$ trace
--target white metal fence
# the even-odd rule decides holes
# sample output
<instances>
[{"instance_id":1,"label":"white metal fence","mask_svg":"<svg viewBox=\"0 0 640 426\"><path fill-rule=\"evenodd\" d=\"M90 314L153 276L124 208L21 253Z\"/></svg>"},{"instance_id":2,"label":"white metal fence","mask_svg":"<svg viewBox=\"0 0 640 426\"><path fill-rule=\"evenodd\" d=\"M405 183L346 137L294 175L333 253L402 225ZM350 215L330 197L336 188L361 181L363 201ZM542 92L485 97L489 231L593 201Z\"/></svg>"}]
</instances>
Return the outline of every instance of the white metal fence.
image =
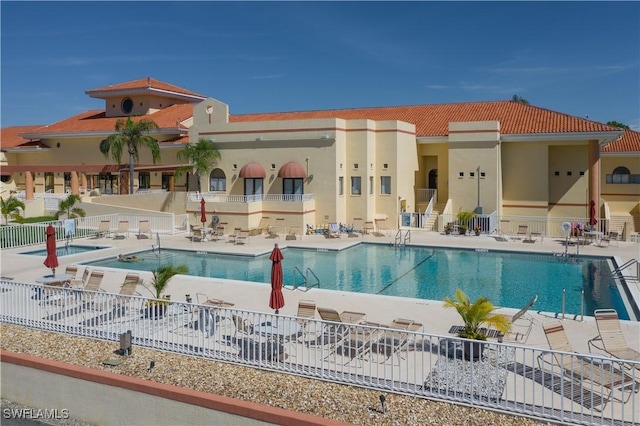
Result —
<instances>
[{"instance_id":1,"label":"white metal fence","mask_svg":"<svg viewBox=\"0 0 640 426\"><path fill-rule=\"evenodd\" d=\"M5 281L0 281L0 320L7 323L118 342L123 334L131 333L133 348L141 346L276 371L385 391L454 402L528 415L547 420L590 425L637 425L640 421L640 363L587 354L583 355L488 341L484 345L482 355L476 360L464 349L465 339L431 334L420 325L407 320L408 328L391 328L370 322L366 316L351 315L361 322L333 322L240 310L227 307L178 302L151 308L145 298Z\"/></svg>"},{"instance_id":2,"label":"white metal fence","mask_svg":"<svg viewBox=\"0 0 640 426\"><path fill-rule=\"evenodd\" d=\"M139 232L140 221L148 220L152 234L171 234L188 231L188 214L145 215L115 214L108 215L90 216L76 219L73 237L78 238L95 236L99 229L101 222L109 220L110 231L117 231L119 221L127 221L129 225L129 233L135 233ZM0 249L10 248L41 244L46 241L45 230L48 225L52 224L56 231L56 239L59 241L67 239L67 233L64 227L64 221L41 222L32 224L12 225L0 227Z\"/></svg>"},{"instance_id":3,"label":"white metal fence","mask_svg":"<svg viewBox=\"0 0 640 426\"><path fill-rule=\"evenodd\" d=\"M308 201L314 198L314 194L266 194L244 195L229 195L217 192L190 192L188 195L188 201L193 202L199 202L203 197L206 202L233 203L246 203L266 201L289 202L295 202Z\"/></svg>"}]
</instances>

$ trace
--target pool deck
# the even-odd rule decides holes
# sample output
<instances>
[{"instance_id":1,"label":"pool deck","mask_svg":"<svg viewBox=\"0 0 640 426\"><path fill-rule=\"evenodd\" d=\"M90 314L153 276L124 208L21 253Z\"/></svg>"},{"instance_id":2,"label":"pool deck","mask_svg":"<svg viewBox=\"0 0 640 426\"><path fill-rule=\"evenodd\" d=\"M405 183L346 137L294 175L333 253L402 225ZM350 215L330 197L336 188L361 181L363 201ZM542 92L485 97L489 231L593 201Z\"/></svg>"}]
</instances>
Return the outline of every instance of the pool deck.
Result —
<instances>
[{"instance_id":1,"label":"pool deck","mask_svg":"<svg viewBox=\"0 0 640 426\"><path fill-rule=\"evenodd\" d=\"M339 311L346 310L366 312L368 321L386 324L399 317L408 318L424 324L425 331L435 334L447 335L450 326L461 324L458 314L453 309L443 309L441 301L423 300L315 289L307 291L284 289L286 304L281 313L295 316L299 300L310 299L315 301L317 306L334 308ZM262 236L251 236L248 244L236 245L227 242L227 238L217 241L191 242L187 233L160 236L162 247L193 250L257 255L270 252L276 242L281 248L294 247L340 249L362 241L392 244L395 232L387 236L379 237L368 235L351 238L344 234L339 238L328 239L321 235L306 235L296 240L286 240L283 236L273 240ZM198 293L235 303L235 308L264 312L272 312L268 307L270 289L268 285L182 275L171 282L167 291L173 300L184 301L186 294L190 294L196 302ZM565 253L564 240L551 238L539 239L534 243L525 243L521 240L499 241L490 236L468 236L448 235L412 230L410 244L443 247L550 253ZM73 245L110 246L106 249L61 257L57 273L63 273L66 265L150 249L155 239L139 239L133 233L126 239L103 238L74 240ZM18 254L40 247L24 247L2 251L0 276L20 282L35 283L37 277L51 273L42 263L45 257ZM571 343L575 350L588 353L588 340L598 334L594 318L585 316L583 320L571 314L563 322ZM579 247L580 255L614 256L618 265L639 257L640 247L639 243L619 242L606 247L588 245ZM535 304L530 313L536 320L526 345L548 348L541 324L556 317L555 313L536 312ZM107 291L117 293L127 271L105 268L102 288ZM640 321L621 321L627 342L632 347L640 350ZM640 307L640 283L626 280L636 304ZM570 245L567 252L573 256L578 248ZM141 277L147 281L152 274L142 271ZM512 313L518 310L503 308L499 312ZM528 298L522 302L523 306L528 302ZM144 289L138 289L144 295Z\"/></svg>"}]
</instances>

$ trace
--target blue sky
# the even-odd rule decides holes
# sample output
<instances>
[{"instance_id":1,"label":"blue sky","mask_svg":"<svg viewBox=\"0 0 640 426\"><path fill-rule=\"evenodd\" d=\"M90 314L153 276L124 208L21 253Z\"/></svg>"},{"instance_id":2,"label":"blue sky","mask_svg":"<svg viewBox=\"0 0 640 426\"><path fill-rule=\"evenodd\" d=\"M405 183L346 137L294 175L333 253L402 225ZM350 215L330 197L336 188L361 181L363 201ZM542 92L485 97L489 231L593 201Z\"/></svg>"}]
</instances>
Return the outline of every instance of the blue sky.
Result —
<instances>
[{"instance_id":1,"label":"blue sky","mask_svg":"<svg viewBox=\"0 0 640 426\"><path fill-rule=\"evenodd\" d=\"M541 107L603 122L615 120L640 130L640 2L188 2L1 2L1 125L49 124L89 109L103 109L103 101L86 96L85 90L146 77L152 77L228 103L232 114L341 108L463 102L508 99L516 94Z\"/></svg>"}]
</instances>

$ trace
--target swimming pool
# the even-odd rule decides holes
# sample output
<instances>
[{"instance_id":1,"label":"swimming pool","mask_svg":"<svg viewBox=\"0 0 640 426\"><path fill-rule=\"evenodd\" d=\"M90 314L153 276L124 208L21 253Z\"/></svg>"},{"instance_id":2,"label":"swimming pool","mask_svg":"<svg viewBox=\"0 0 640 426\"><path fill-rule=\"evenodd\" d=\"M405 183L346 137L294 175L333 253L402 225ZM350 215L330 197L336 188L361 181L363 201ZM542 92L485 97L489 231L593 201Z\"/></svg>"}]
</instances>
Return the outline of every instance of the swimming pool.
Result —
<instances>
[{"instance_id":1,"label":"swimming pool","mask_svg":"<svg viewBox=\"0 0 640 426\"><path fill-rule=\"evenodd\" d=\"M60 246L56 247L56 252L58 257L83 253L104 249L109 247L103 246L90 246L72 245L67 246ZM47 249L41 249L37 250L19 253L21 254L30 255L43 256L43 257L47 255Z\"/></svg>"},{"instance_id":2,"label":"swimming pool","mask_svg":"<svg viewBox=\"0 0 640 426\"><path fill-rule=\"evenodd\" d=\"M522 308L536 293L539 297L533 309L537 311L562 312L562 290L566 290L566 313L576 314L580 312L580 292L585 291L585 315L593 315L594 309L615 308L622 319L629 319L623 300L612 278L608 259L596 257L584 257L569 259L548 255L479 250L470 250L413 246L400 248L387 245L362 243L342 251L289 248L283 250L283 270L285 285L301 285L303 278L294 268L304 273L309 267L319 279L321 288L325 289L436 300L452 295L460 287L473 299L480 296L488 297L495 305L516 308ZM268 254L256 257L169 249L163 249L159 257L151 251L135 253L141 258L139 262L121 262L114 258L85 263L92 266L150 271L163 264L187 264L191 275L266 283L270 282L271 261Z\"/></svg>"}]
</instances>

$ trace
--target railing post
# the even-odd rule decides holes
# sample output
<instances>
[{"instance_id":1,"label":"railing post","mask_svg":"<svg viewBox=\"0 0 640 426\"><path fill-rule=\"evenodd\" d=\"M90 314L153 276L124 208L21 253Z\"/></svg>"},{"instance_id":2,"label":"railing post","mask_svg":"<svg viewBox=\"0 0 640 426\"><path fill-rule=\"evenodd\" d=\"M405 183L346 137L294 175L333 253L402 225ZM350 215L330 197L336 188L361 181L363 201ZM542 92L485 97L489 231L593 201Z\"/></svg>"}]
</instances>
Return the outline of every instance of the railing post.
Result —
<instances>
[{"instance_id":1,"label":"railing post","mask_svg":"<svg viewBox=\"0 0 640 426\"><path fill-rule=\"evenodd\" d=\"M564 288L562 291L562 309L561 311L562 319L565 319L565 305L566 291Z\"/></svg>"},{"instance_id":2,"label":"railing post","mask_svg":"<svg viewBox=\"0 0 640 426\"><path fill-rule=\"evenodd\" d=\"M584 321L584 290L582 290L581 293L581 302L580 315L581 319L580 320L581 322Z\"/></svg>"}]
</instances>

